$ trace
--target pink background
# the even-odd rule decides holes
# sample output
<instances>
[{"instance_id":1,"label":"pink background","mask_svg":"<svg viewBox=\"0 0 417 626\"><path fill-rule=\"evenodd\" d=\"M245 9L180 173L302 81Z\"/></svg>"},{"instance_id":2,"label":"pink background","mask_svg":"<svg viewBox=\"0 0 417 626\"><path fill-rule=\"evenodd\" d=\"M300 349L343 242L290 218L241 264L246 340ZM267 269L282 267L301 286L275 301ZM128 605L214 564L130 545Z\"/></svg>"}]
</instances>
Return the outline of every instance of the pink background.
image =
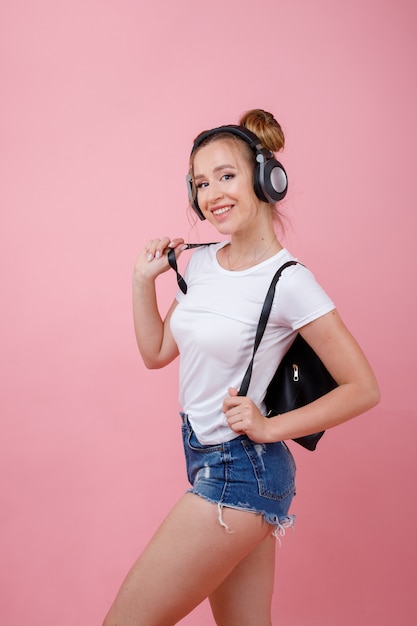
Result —
<instances>
[{"instance_id":1,"label":"pink background","mask_svg":"<svg viewBox=\"0 0 417 626\"><path fill-rule=\"evenodd\" d=\"M417 9L413 0L354 0L338 3L333 0L191 1L77 0L2 0L0 7L1 75L1 264L1 490L0 623L9 626L99 625L126 571L172 503L186 488L177 414L177 364L155 373L146 371L137 355L131 318L130 280L135 256L148 237L165 235L204 240L217 237L206 223L192 229L187 218L184 177L192 138L205 127L236 122L240 113L255 106L273 110L285 129L288 147L282 157L290 175L290 190L283 206L290 223L284 243L315 272L370 358L382 388L382 404L365 416L328 433L314 455L294 446L298 464L298 494L292 510L298 515L296 531L287 535L278 554L274 620L294 626L409 625L417 623L415 582L416 546L416 332L413 325L416 317L416 110ZM213 623L206 603L180 623L203 626ZM167 307L176 288L173 273L160 279L162 306Z\"/></svg>"}]
</instances>

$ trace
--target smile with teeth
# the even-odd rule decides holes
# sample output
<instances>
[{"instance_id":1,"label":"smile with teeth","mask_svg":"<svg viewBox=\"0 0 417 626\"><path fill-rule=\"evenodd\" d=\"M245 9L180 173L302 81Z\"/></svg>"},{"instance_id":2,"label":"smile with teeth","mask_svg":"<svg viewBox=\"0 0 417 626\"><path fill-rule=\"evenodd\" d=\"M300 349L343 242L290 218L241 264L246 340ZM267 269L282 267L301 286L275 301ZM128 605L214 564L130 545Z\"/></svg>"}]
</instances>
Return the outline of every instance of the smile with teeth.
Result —
<instances>
[{"instance_id":1,"label":"smile with teeth","mask_svg":"<svg viewBox=\"0 0 417 626\"><path fill-rule=\"evenodd\" d=\"M220 215L225 213L231 210L232 208L232 206L228 206L226 207L222 207L218 209L213 210L213 214L216 215Z\"/></svg>"}]
</instances>

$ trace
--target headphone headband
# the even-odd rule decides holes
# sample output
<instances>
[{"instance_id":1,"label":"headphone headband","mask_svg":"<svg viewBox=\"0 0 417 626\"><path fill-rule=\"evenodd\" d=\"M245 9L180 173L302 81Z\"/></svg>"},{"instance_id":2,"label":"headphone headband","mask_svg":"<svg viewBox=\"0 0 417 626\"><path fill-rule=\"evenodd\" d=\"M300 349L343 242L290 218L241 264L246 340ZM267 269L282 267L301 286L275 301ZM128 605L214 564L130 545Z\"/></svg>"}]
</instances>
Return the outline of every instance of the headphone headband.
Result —
<instances>
[{"instance_id":1,"label":"headphone headband","mask_svg":"<svg viewBox=\"0 0 417 626\"><path fill-rule=\"evenodd\" d=\"M256 160L254 180L254 190L257 197L264 202L274 204L284 198L287 192L288 184L287 176L284 167L275 158L273 152L265 148L258 137L251 131L242 126L236 125L225 125L202 132L195 141L191 151L191 156L209 137L223 133L228 133L237 136L248 144L253 152ZM191 174L188 174L186 178L189 200L191 206L201 220L206 219L199 206L197 197Z\"/></svg>"},{"instance_id":2,"label":"headphone headband","mask_svg":"<svg viewBox=\"0 0 417 626\"><path fill-rule=\"evenodd\" d=\"M204 131L199 135L195 141L191 152L191 156L206 139L217 134L224 133L229 133L239 137L247 143L249 144L253 151L265 151L269 154L272 155L271 151L266 150L257 136L251 131L242 126L236 125L226 125L217 127L210 130Z\"/></svg>"}]
</instances>

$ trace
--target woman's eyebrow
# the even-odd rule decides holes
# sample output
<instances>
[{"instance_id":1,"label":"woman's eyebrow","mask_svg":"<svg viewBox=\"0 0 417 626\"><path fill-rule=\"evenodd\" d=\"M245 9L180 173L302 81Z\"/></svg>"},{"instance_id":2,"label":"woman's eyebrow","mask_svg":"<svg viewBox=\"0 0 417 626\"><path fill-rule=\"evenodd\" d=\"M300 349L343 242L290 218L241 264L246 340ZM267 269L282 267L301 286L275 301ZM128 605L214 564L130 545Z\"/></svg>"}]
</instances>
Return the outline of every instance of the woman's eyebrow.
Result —
<instances>
[{"instance_id":1,"label":"woman's eyebrow","mask_svg":"<svg viewBox=\"0 0 417 626\"><path fill-rule=\"evenodd\" d=\"M236 170L236 167L230 164L224 164L216 166L213 170L213 173L217 173L222 170L225 169L231 169ZM194 181L204 178L204 175L200 174L198 174L194 176Z\"/></svg>"}]
</instances>

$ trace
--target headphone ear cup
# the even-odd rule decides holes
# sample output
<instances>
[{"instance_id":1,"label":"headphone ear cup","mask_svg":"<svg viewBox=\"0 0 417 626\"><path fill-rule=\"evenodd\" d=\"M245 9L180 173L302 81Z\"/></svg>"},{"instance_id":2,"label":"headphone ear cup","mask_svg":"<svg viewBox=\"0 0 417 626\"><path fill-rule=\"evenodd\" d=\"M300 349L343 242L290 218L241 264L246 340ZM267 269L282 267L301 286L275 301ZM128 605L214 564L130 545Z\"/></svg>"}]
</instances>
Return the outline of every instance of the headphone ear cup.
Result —
<instances>
[{"instance_id":1,"label":"headphone ear cup","mask_svg":"<svg viewBox=\"0 0 417 626\"><path fill-rule=\"evenodd\" d=\"M198 205L197 194L192 182L192 178L190 174L187 174L186 179L189 203L191 207L195 212L198 216L201 221L206 219Z\"/></svg>"},{"instance_id":2,"label":"headphone ear cup","mask_svg":"<svg viewBox=\"0 0 417 626\"><path fill-rule=\"evenodd\" d=\"M281 163L275 159L272 159L266 163L265 172L265 187L269 195L275 199L275 201L280 201L285 197L288 187L288 180L286 172Z\"/></svg>"},{"instance_id":3,"label":"headphone ear cup","mask_svg":"<svg viewBox=\"0 0 417 626\"><path fill-rule=\"evenodd\" d=\"M288 179L284 168L281 163L274 158L266 159L260 153L257 157L257 164L255 172L255 180L254 185L256 195L265 202L270 203L274 203L283 199L287 193L288 185Z\"/></svg>"}]
</instances>

